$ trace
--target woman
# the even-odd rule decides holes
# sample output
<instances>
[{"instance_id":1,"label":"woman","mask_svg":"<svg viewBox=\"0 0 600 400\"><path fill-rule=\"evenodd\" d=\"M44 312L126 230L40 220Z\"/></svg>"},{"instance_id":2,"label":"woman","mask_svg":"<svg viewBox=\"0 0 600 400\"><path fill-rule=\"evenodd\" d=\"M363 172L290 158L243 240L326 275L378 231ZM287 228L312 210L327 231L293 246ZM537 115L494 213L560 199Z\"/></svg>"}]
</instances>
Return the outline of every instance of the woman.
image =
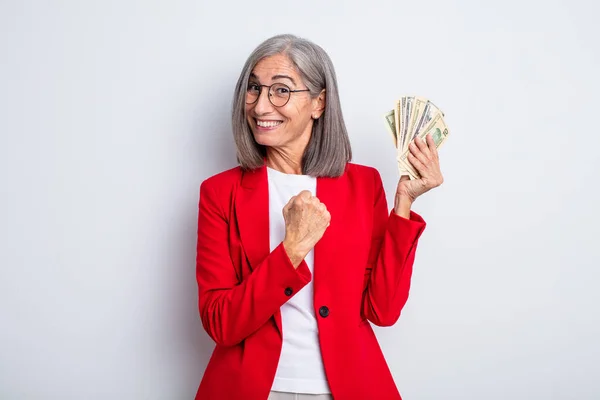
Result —
<instances>
[{"instance_id":1,"label":"woman","mask_svg":"<svg viewBox=\"0 0 600 400\"><path fill-rule=\"evenodd\" d=\"M423 177L417 181L403 176L398 183L393 210L389 214L380 174L373 168L350 163L351 149L341 111L334 69L328 56L319 46L291 35L280 35L269 39L257 47L246 62L236 86L233 105L233 128L239 166L204 180L200 189L197 265L200 313L203 327L217 344L198 389L196 399L208 400L325 399L401 399L369 322L381 326L391 326L396 322L407 299L417 241L425 226L424 220L409 209L417 197L442 183L437 153L431 138L412 146L409 160Z\"/></svg>"}]
</instances>

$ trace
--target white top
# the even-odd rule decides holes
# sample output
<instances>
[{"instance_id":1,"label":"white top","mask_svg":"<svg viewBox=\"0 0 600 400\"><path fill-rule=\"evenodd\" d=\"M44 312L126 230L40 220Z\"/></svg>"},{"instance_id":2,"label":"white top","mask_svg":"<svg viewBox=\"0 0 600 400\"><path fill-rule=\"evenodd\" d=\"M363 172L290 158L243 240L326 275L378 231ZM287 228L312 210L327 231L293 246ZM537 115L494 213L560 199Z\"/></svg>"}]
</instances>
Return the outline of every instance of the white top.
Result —
<instances>
[{"instance_id":1,"label":"white top","mask_svg":"<svg viewBox=\"0 0 600 400\"><path fill-rule=\"evenodd\" d=\"M317 323L314 310L313 299L313 285L311 281L298 292L294 294L281 308L283 343L280 357L272 390L284 392L319 394L327 394L331 393L325 374L320 348ZM287 204L290 198L298 194L303 190L307 190L316 195L316 178L305 175L286 174L267 167L269 200L269 214L270 246L271 252L282 242L285 236L285 223L282 212L283 207ZM305 258L309 270L314 274L314 253L312 249Z\"/></svg>"}]
</instances>

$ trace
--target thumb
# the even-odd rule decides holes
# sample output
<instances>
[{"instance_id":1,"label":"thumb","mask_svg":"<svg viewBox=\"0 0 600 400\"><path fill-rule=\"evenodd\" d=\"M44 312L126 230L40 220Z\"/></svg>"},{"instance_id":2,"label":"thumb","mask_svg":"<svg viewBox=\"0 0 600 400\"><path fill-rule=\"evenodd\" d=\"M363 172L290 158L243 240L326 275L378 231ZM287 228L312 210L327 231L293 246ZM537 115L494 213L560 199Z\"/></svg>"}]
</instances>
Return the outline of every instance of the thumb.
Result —
<instances>
[{"instance_id":1,"label":"thumb","mask_svg":"<svg viewBox=\"0 0 600 400\"><path fill-rule=\"evenodd\" d=\"M408 181L410 181L410 177L407 175L402 175L399 180L397 186L397 193L400 191L402 186L404 186L403 183L403 182Z\"/></svg>"},{"instance_id":2,"label":"thumb","mask_svg":"<svg viewBox=\"0 0 600 400\"><path fill-rule=\"evenodd\" d=\"M286 205L283 207L282 211L285 215L288 212L291 207L292 203L296 197L297 196L292 196Z\"/></svg>"},{"instance_id":3,"label":"thumb","mask_svg":"<svg viewBox=\"0 0 600 400\"><path fill-rule=\"evenodd\" d=\"M407 175L402 175L399 180L397 187L399 189L402 183L403 182L411 180L409 179L411 178Z\"/></svg>"}]
</instances>

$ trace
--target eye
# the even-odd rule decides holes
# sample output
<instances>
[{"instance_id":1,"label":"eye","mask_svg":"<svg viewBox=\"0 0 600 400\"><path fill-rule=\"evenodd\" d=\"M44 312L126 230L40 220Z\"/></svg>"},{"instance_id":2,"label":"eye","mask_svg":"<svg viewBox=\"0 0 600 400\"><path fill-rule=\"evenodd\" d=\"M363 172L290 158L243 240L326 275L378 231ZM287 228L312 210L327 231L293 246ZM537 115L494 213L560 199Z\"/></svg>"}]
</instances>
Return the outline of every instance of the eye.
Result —
<instances>
[{"instance_id":1,"label":"eye","mask_svg":"<svg viewBox=\"0 0 600 400\"><path fill-rule=\"evenodd\" d=\"M260 85L259 85L255 83L249 83L247 87L247 92L256 93L260 92Z\"/></svg>"},{"instance_id":2,"label":"eye","mask_svg":"<svg viewBox=\"0 0 600 400\"><path fill-rule=\"evenodd\" d=\"M278 86L274 88L276 94L279 95L286 95L288 94L290 90L288 87L284 86Z\"/></svg>"}]
</instances>

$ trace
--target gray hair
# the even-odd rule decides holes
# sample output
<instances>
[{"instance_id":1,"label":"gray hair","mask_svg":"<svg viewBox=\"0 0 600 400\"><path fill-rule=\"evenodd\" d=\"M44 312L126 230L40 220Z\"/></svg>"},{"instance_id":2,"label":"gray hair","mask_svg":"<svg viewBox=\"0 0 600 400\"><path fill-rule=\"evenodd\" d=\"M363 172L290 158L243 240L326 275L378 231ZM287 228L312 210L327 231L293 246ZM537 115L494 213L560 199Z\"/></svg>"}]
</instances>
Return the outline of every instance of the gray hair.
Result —
<instances>
[{"instance_id":1,"label":"gray hair","mask_svg":"<svg viewBox=\"0 0 600 400\"><path fill-rule=\"evenodd\" d=\"M249 56L243 68L235 88L232 110L232 126L237 152L237 159L241 167L246 170L258 168L264 164L266 148L256 142L246 118L245 107L246 92L250 74L258 62L267 57L279 54L286 55L297 69L312 98L316 97L325 89L325 108L320 118L313 121L311 137L302 158L302 173L316 177L338 177L342 175L347 164L352 158L351 146L342 114L335 71L330 58L322 48L308 40L287 34L272 37L260 44Z\"/></svg>"}]
</instances>

